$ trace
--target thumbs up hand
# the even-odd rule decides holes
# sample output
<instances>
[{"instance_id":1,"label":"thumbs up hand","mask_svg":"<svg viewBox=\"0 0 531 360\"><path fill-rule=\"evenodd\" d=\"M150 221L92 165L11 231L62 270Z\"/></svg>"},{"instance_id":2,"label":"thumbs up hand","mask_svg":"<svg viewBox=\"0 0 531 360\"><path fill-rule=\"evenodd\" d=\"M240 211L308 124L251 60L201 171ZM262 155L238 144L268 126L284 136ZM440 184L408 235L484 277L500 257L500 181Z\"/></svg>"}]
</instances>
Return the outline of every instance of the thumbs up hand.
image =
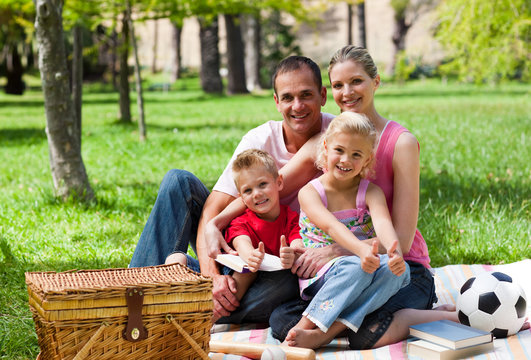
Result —
<instances>
[{"instance_id":1,"label":"thumbs up hand","mask_svg":"<svg viewBox=\"0 0 531 360\"><path fill-rule=\"evenodd\" d=\"M280 239L281 241L280 254L281 264L284 269L290 269L292 266L294 262L295 258L295 253L294 249L290 247L287 243L286 238L283 234Z\"/></svg>"},{"instance_id":2,"label":"thumbs up hand","mask_svg":"<svg viewBox=\"0 0 531 360\"><path fill-rule=\"evenodd\" d=\"M391 246L387 251L387 254L389 258L388 263L389 268L394 275L399 276L403 274L406 269L406 265L401 253L398 250L398 241L395 240Z\"/></svg>"},{"instance_id":3,"label":"thumbs up hand","mask_svg":"<svg viewBox=\"0 0 531 360\"><path fill-rule=\"evenodd\" d=\"M374 240L370 246L365 244L364 247L364 251L360 255L361 262L361 266L364 271L368 273L372 273L377 270L380 265L380 259L378 253L378 240Z\"/></svg>"},{"instance_id":4,"label":"thumbs up hand","mask_svg":"<svg viewBox=\"0 0 531 360\"><path fill-rule=\"evenodd\" d=\"M257 272L264 258L265 252L265 248L263 242L259 242L258 248L254 249L248 259L248 265L251 272Z\"/></svg>"}]
</instances>

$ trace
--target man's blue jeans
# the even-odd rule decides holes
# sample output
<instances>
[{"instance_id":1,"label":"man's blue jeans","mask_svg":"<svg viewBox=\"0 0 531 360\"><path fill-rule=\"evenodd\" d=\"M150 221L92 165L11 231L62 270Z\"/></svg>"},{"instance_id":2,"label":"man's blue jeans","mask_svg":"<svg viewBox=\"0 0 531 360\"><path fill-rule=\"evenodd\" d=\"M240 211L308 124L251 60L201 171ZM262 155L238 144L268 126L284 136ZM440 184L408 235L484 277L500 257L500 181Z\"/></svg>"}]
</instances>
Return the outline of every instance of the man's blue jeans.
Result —
<instances>
[{"instance_id":1,"label":"man's blue jeans","mask_svg":"<svg viewBox=\"0 0 531 360\"><path fill-rule=\"evenodd\" d=\"M195 252L197 229L203 206L209 194L208 190L196 176L186 170L170 170L165 176L160 186L157 199L142 233L129 266L134 267L150 266L163 264L167 256L175 252L187 253L189 243ZM287 270L274 272L260 272L257 278L240 302L240 307L229 316L219 319L218 323L268 322L271 312L284 302L298 297L298 282L297 277ZM189 257L190 268L200 269L197 260Z\"/></svg>"}]
</instances>

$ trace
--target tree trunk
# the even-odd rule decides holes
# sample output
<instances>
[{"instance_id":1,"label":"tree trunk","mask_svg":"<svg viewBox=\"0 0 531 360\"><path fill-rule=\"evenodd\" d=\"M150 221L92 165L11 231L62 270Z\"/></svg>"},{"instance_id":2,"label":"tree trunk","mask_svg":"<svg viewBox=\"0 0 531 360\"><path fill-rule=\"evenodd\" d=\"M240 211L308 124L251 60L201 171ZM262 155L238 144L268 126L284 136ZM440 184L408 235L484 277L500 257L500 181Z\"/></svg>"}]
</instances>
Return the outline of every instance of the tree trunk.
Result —
<instances>
[{"instance_id":1,"label":"tree trunk","mask_svg":"<svg viewBox=\"0 0 531 360\"><path fill-rule=\"evenodd\" d=\"M358 22L359 42L359 46L364 47L362 48L367 48L366 35L365 11L365 0L357 5L357 18Z\"/></svg>"},{"instance_id":2,"label":"tree trunk","mask_svg":"<svg viewBox=\"0 0 531 360\"><path fill-rule=\"evenodd\" d=\"M118 90L116 68L118 44L118 40L117 35L116 28L113 28L111 35L111 65L110 63L111 70L111 74L113 89Z\"/></svg>"},{"instance_id":3,"label":"tree trunk","mask_svg":"<svg viewBox=\"0 0 531 360\"><path fill-rule=\"evenodd\" d=\"M128 16L126 11L124 11L122 21L122 40L119 53L120 60L119 79L119 92L120 96L119 107L120 112L119 114L119 118L122 123L131 123L130 98L129 79L128 81L129 73L128 61L129 51L129 33Z\"/></svg>"},{"instance_id":4,"label":"tree trunk","mask_svg":"<svg viewBox=\"0 0 531 360\"><path fill-rule=\"evenodd\" d=\"M353 38L352 33L353 27L353 23L352 19L353 15L352 5L349 3L347 3L347 44L349 45L353 44Z\"/></svg>"},{"instance_id":5,"label":"tree trunk","mask_svg":"<svg viewBox=\"0 0 531 360\"><path fill-rule=\"evenodd\" d=\"M157 56L158 36L158 22L155 18L154 23L154 29L152 51L152 58L151 71L153 74L157 73Z\"/></svg>"},{"instance_id":6,"label":"tree trunk","mask_svg":"<svg viewBox=\"0 0 531 360\"><path fill-rule=\"evenodd\" d=\"M134 31L134 27L131 16L131 8L128 0L127 5L128 17L127 15L130 30L131 34L131 39L133 47L134 59L135 78L137 97L137 101L139 117L138 123L139 127L139 133L140 141L146 141L146 132L144 111L143 98L141 79L140 68L137 45Z\"/></svg>"},{"instance_id":7,"label":"tree trunk","mask_svg":"<svg viewBox=\"0 0 531 360\"><path fill-rule=\"evenodd\" d=\"M261 36L260 21L257 15L245 15L243 14L240 16L242 28L242 36L244 40L245 52L245 71L247 83L247 89L251 91L257 91L261 90L260 79L261 57Z\"/></svg>"},{"instance_id":8,"label":"tree trunk","mask_svg":"<svg viewBox=\"0 0 531 360\"><path fill-rule=\"evenodd\" d=\"M76 121L76 125L78 132L76 136L79 138L81 146L82 116L82 96L83 74L83 49L82 26L77 23L73 28L73 49L72 72L72 97Z\"/></svg>"},{"instance_id":9,"label":"tree trunk","mask_svg":"<svg viewBox=\"0 0 531 360\"><path fill-rule=\"evenodd\" d=\"M218 46L219 39L218 34L218 23L217 18L209 23L203 18L198 18L200 29L201 64L200 76L201 86L206 93L214 93L221 94L223 90L223 86L219 72L220 64L220 58Z\"/></svg>"},{"instance_id":10,"label":"tree trunk","mask_svg":"<svg viewBox=\"0 0 531 360\"><path fill-rule=\"evenodd\" d=\"M174 82L181 77L182 71L182 64L181 59L182 61L181 50L181 37L183 25L173 21L172 24L172 42L174 46L171 77L171 81Z\"/></svg>"},{"instance_id":11,"label":"tree trunk","mask_svg":"<svg viewBox=\"0 0 531 360\"><path fill-rule=\"evenodd\" d=\"M75 135L79 133L76 127L75 116L69 89L69 81L62 23L62 3L51 0L35 0L36 16L35 24L37 44L39 51L39 62L47 122L46 131L50 154L50 161L53 180L56 193L64 200L69 198L90 200L94 197L93 191L90 186L81 154L80 139Z\"/></svg>"},{"instance_id":12,"label":"tree trunk","mask_svg":"<svg viewBox=\"0 0 531 360\"><path fill-rule=\"evenodd\" d=\"M19 55L17 44L13 43L14 44L8 45L7 62L6 60L7 69L6 73L7 77L7 82L4 89L6 94L18 95L22 95L24 93L25 87L23 80L24 69L22 65L20 54Z\"/></svg>"},{"instance_id":13,"label":"tree trunk","mask_svg":"<svg viewBox=\"0 0 531 360\"><path fill-rule=\"evenodd\" d=\"M398 55L400 52L405 50L405 41L407 33L412 24L406 22L405 16L399 17L395 17L395 22L394 31L392 37L393 46L392 53L392 58L387 70L387 75L393 76L398 58Z\"/></svg>"},{"instance_id":14,"label":"tree trunk","mask_svg":"<svg viewBox=\"0 0 531 360\"><path fill-rule=\"evenodd\" d=\"M228 81L227 90L228 94L243 94L247 93L244 58L245 58L244 51L244 47L242 39L241 30L238 17L234 15L224 15L227 38L227 57Z\"/></svg>"}]
</instances>

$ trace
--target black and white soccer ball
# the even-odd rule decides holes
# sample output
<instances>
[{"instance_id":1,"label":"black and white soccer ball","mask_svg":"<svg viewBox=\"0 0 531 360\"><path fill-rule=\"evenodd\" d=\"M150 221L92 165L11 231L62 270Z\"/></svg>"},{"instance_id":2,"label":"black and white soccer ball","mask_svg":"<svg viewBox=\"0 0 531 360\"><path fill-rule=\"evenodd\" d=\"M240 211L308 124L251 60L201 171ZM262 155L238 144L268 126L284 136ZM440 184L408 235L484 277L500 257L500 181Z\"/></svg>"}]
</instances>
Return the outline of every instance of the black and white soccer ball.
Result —
<instances>
[{"instance_id":1,"label":"black and white soccer ball","mask_svg":"<svg viewBox=\"0 0 531 360\"><path fill-rule=\"evenodd\" d=\"M494 337L501 338L517 333L525 322L526 306L526 298L524 290L507 274L499 272L485 272L469 279L461 287L456 306L458 312L458 316L461 323L472 327L491 332Z\"/></svg>"}]
</instances>

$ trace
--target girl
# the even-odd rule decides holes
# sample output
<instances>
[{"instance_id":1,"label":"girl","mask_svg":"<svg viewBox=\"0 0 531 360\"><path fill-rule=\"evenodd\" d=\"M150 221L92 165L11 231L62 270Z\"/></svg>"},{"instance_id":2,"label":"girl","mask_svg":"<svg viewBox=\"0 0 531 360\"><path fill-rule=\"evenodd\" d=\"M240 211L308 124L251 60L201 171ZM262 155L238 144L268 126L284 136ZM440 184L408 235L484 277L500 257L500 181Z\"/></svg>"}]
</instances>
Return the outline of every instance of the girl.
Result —
<instances>
[{"instance_id":1,"label":"girl","mask_svg":"<svg viewBox=\"0 0 531 360\"><path fill-rule=\"evenodd\" d=\"M380 307L403 286L409 282L409 270L398 248L398 238L394 230L382 190L366 179L372 163L376 137L376 131L366 116L350 112L344 112L332 121L320 143L319 155L316 163L325 173L302 188L299 193L301 238L292 242L292 247L317 248L327 246L335 242L357 256L336 257L322 267L314 278L300 280L301 296L307 299L313 297L302 318L286 337L286 343L291 346L317 348L330 342L336 335L347 327L356 332L366 315ZM375 229L379 240L369 244L359 240L375 237ZM378 241L387 251L387 255L378 256Z\"/></svg>"}]
</instances>

